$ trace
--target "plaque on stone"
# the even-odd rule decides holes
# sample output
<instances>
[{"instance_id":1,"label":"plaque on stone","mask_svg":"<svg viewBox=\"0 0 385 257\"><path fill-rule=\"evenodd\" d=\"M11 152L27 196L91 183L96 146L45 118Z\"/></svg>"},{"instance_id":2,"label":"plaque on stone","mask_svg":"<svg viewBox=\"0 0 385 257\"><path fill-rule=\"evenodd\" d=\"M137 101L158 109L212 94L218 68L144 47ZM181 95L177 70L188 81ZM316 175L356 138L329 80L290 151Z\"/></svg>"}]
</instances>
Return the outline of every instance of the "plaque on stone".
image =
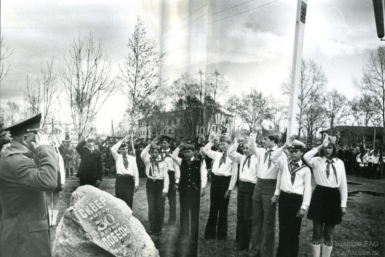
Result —
<instances>
[{"instance_id":1,"label":"plaque on stone","mask_svg":"<svg viewBox=\"0 0 385 257\"><path fill-rule=\"evenodd\" d=\"M110 194L91 186L82 186L72 193L70 206L65 212L57 227L55 240L53 246L53 257L83 257L87 256L98 257L106 257L113 256L120 257L133 256L154 257L159 256L159 253L150 237L146 232L142 224L132 214L132 210L128 207L126 203Z\"/></svg>"}]
</instances>

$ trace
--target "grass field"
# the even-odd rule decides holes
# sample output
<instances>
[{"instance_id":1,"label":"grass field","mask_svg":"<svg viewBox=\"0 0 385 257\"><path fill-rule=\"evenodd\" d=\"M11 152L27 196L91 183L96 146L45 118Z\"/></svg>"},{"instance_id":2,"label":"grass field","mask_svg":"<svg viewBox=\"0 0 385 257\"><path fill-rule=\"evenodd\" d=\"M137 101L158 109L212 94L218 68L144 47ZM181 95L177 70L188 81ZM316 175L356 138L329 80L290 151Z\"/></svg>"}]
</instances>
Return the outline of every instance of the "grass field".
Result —
<instances>
[{"instance_id":1,"label":"grass field","mask_svg":"<svg viewBox=\"0 0 385 257\"><path fill-rule=\"evenodd\" d=\"M334 237L335 245L333 249L332 256L385 256L385 217L384 213L385 207L385 180L370 180L348 176L349 183L348 187L351 194L348 201L347 213L341 224L336 226ZM206 189L206 194L201 200L199 247L198 252L200 256L215 257L226 256L246 256L246 251L239 252L235 251L236 209L236 199L237 193L236 188L231 195L230 203L228 213L228 238L226 241L208 240L204 240L203 235L209 213L209 196L210 182ZM188 241L179 241L179 225L175 226L169 226L165 223L163 234L159 237L151 236L161 256L187 256L189 246ZM147 206L147 201L145 189L145 179L141 179L140 184L140 188L134 199L133 215L140 220L146 229L148 229ZM310 242L312 234L312 225L311 221L304 219L302 223L300 242L300 251L299 256L310 257L311 253ZM59 203L60 208L59 219L61 218L65 209L69 207L69 203L72 192L77 189L78 183L76 180L68 180L64 189L60 196ZM105 178L102 184L99 188L114 195L115 191L114 186L116 180ZM168 203L166 199L166 208L165 221L168 221ZM382 194L382 196L374 196L369 193L374 192ZM179 200L177 199L178 207L177 211L179 219ZM56 229L52 229L53 241ZM364 190L365 193L351 193Z\"/></svg>"}]
</instances>

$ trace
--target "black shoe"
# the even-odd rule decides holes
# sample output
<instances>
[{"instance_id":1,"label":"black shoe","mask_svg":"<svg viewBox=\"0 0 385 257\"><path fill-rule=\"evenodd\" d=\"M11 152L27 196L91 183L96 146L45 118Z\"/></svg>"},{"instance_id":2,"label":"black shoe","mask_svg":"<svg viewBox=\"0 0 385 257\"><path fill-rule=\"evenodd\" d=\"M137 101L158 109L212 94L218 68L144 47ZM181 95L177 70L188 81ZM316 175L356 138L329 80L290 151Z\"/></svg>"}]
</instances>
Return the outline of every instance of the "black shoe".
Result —
<instances>
[{"instance_id":1,"label":"black shoe","mask_svg":"<svg viewBox=\"0 0 385 257\"><path fill-rule=\"evenodd\" d=\"M148 230L147 233L148 234L150 235L154 233L153 232L152 230Z\"/></svg>"}]
</instances>

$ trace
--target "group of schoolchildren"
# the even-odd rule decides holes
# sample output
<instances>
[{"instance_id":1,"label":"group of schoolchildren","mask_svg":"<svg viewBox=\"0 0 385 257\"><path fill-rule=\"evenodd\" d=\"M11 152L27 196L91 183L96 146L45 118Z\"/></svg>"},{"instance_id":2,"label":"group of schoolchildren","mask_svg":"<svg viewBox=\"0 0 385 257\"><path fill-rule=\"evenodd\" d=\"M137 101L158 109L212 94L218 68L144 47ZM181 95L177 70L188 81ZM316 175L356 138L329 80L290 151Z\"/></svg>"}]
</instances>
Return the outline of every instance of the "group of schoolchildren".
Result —
<instances>
[{"instance_id":1,"label":"group of schoolchildren","mask_svg":"<svg viewBox=\"0 0 385 257\"><path fill-rule=\"evenodd\" d=\"M362 146L355 149L354 148L355 156L355 160L356 164L354 170L357 177L362 177L370 179L379 179L383 177L383 176L380 171L380 156L379 151L373 149L373 150L366 149Z\"/></svg>"},{"instance_id":2,"label":"group of schoolchildren","mask_svg":"<svg viewBox=\"0 0 385 257\"><path fill-rule=\"evenodd\" d=\"M299 237L302 219L306 216L313 221L312 252L314 257L325 257L330 256L333 244L332 236L336 224L340 223L346 211L347 193L347 184L344 163L337 156L335 138L326 136L321 145L304 154L305 146L301 141L292 138L282 147L278 147L278 133L274 130L263 130L261 136L263 147L256 145L258 130L247 136L236 137L233 141L227 134L212 135L212 140L204 146L197 146L190 140L182 140L173 152L170 148L172 139L166 136L157 137L141 151L140 156L145 165L149 228L148 233L157 236L161 236L165 211L165 200L167 196L170 207L168 224L174 225L176 221L176 192L179 191L180 209L180 234L182 238L189 238L197 244L199 232L199 220L200 198L205 195L208 177L211 177L210 196L210 210L204 234L205 239L227 240L228 209L230 198L239 177L237 200L237 251L246 250L249 256L275 256L275 225L276 209L278 209L279 225L279 243L276 255L288 257L299 255ZM132 208L134 193L138 189L139 175L135 157L127 155L130 146L126 143L127 137L118 142L111 148L117 166L116 196L122 199ZM311 180L313 175L317 186L312 191Z\"/></svg>"}]
</instances>

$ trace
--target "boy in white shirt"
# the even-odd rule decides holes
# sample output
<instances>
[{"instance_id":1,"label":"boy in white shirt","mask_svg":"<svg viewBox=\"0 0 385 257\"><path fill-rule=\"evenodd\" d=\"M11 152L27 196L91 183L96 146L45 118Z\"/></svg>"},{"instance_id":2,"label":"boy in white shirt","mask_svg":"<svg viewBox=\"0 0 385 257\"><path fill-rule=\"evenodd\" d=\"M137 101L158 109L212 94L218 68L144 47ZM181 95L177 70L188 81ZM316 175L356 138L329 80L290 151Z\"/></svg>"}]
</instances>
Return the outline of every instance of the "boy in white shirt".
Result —
<instances>
[{"instance_id":1,"label":"boy in white shirt","mask_svg":"<svg viewBox=\"0 0 385 257\"><path fill-rule=\"evenodd\" d=\"M252 207L253 203L252 198L255 186L257 181L258 159L247 143L244 143L242 149L244 154L240 154L237 150L239 146L240 138L235 138L234 143L228 150L228 154L231 159L240 165L239 170L239 180L237 200L237 230L239 231L238 236L238 245L236 250L240 251L248 249L251 237L252 222L253 216L253 209Z\"/></svg>"},{"instance_id":2,"label":"boy in white shirt","mask_svg":"<svg viewBox=\"0 0 385 257\"><path fill-rule=\"evenodd\" d=\"M129 136L126 136L125 138L119 141L113 146L111 147L111 151L112 155L115 160L116 170L115 193L116 197L126 202L126 203L132 210L134 193L138 191L139 185L139 177L136 159L134 156L128 155L128 146L123 142L129 138Z\"/></svg>"},{"instance_id":3,"label":"boy in white shirt","mask_svg":"<svg viewBox=\"0 0 385 257\"><path fill-rule=\"evenodd\" d=\"M231 138L227 135L216 135L203 149L204 153L213 160L212 168L210 196L210 212L205 231L205 239L210 239L227 240L227 214L231 191L233 190L237 179L237 163L231 160L227 155L227 151L231 143ZM218 152L211 150L215 139L219 137L219 146L223 152Z\"/></svg>"},{"instance_id":4,"label":"boy in white shirt","mask_svg":"<svg viewBox=\"0 0 385 257\"><path fill-rule=\"evenodd\" d=\"M301 160L304 152L305 144L298 140L291 140L272 154L272 162L282 171L281 180L279 204L279 243L276 257L284 257L288 256L293 257L298 256L299 246L299 238L302 219L305 215L306 211L309 207L312 189L311 184L311 172L308 166ZM284 153L285 149L289 151L290 160L279 160L279 157Z\"/></svg>"},{"instance_id":5,"label":"boy in white shirt","mask_svg":"<svg viewBox=\"0 0 385 257\"><path fill-rule=\"evenodd\" d=\"M168 165L160 156L160 147L154 143L159 139L155 138L141 153L141 157L146 167L146 175L147 177L146 188L148 204L150 231L149 229L148 234L153 234L159 237L162 233L162 229L164 220L165 208L165 198L167 194L169 187Z\"/></svg>"}]
</instances>

